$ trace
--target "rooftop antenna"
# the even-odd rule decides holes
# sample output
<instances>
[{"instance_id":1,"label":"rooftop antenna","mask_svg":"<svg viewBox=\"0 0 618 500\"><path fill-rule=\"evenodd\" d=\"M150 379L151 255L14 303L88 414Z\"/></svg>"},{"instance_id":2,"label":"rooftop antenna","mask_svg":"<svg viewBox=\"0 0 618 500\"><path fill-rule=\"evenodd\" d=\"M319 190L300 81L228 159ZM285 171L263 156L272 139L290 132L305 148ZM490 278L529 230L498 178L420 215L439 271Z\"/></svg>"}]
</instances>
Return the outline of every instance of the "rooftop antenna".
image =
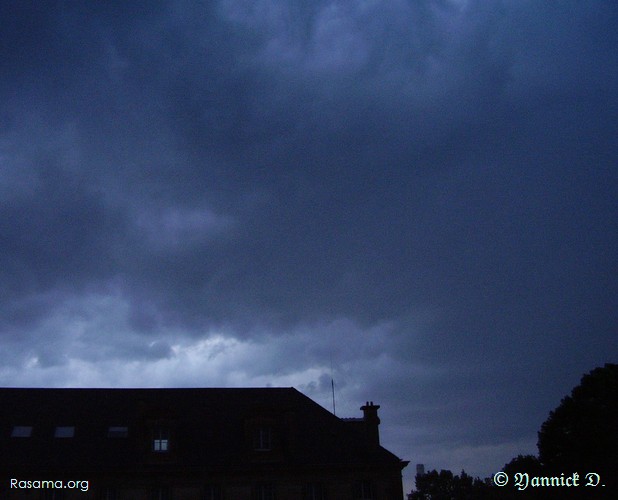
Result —
<instances>
[{"instance_id":1,"label":"rooftop antenna","mask_svg":"<svg viewBox=\"0 0 618 500\"><path fill-rule=\"evenodd\" d=\"M332 353L330 357L331 371L331 383L332 397L333 415L337 416L336 415L335 394L334 378L333 375L333 370Z\"/></svg>"}]
</instances>

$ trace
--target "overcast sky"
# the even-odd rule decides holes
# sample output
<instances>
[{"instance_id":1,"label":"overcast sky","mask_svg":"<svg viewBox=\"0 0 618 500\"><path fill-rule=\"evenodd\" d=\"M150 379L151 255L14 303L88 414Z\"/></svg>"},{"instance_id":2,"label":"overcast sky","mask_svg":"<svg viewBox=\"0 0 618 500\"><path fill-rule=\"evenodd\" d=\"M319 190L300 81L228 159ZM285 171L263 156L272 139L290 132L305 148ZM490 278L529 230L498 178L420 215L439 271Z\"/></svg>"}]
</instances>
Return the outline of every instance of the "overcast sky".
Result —
<instances>
[{"instance_id":1,"label":"overcast sky","mask_svg":"<svg viewBox=\"0 0 618 500\"><path fill-rule=\"evenodd\" d=\"M0 385L59 387L186 387L294 386L332 411L330 379L335 379L338 416L358 416L366 399L380 404L382 444L412 464L403 472L409 492L417 463L486 477L519 453L536 453L536 434L551 409L594 367L618 360L617 301L618 169L618 3L608 1L373 0L325 1L224 0L208 2L1 2L0 15Z\"/></svg>"}]
</instances>

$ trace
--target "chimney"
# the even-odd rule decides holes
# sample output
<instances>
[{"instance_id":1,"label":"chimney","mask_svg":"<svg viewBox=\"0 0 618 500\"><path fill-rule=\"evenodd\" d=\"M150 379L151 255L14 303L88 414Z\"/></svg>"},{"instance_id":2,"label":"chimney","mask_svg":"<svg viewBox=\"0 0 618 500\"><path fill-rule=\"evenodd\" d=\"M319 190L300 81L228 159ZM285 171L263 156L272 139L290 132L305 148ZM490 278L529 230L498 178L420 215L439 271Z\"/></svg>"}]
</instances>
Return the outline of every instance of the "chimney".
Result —
<instances>
[{"instance_id":1,"label":"chimney","mask_svg":"<svg viewBox=\"0 0 618 500\"><path fill-rule=\"evenodd\" d=\"M365 433L368 443L373 447L377 447L380 445L379 436L379 431L378 427L380 422L377 412L380 407L379 405L374 405L373 401L367 403L360 408L363 412L363 420L365 429Z\"/></svg>"}]
</instances>

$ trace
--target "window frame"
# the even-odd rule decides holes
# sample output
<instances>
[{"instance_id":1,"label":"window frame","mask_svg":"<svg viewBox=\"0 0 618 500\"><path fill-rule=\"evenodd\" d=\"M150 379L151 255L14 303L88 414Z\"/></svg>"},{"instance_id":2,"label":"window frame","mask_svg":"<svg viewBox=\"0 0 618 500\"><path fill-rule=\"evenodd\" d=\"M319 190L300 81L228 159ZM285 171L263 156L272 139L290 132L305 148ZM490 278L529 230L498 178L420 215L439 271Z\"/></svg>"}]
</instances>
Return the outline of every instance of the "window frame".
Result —
<instances>
[{"instance_id":1,"label":"window frame","mask_svg":"<svg viewBox=\"0 0 618 500\"><path fill-rule=\"evenodd\" d=\"M54 438L59 439L71 439L75 437L75 432L76 428L73 424L73 426L56 426L54 432Z\"/></svg>"},{"instance_id":2,"label":"window frame","mask_svg":"<svg viewBox=\"0 0 618 500\"><path fill-rule=\"evenodd\" d=\"M108 426L107 437L111 439L123 439L128 438L128 434L129 430L128 426Z\"/></svg>"},{"instance_id":3,"label":"window frame","mask_svg":"<svg viewBox=\"0 0 618 500\"><path fill-rule=\"evenodd\" d=\"M155 426L152 432L151 451L155 453L169 453L171 440L170 435L170 431L169 427L165 426Z\"/></svg>"},{"instance_id":4,"label":"window frame","mask_svg":"<svg viewBox=\"0 0 618 500\"><path fill-rule=\"evenodd\" d=\"M12 428L10 437L13 438L23 439L24 438L32 438L33 426L20 425L16 425Z\"/></svg>"},{"instance_id":5,"label":"window frame","mask_svg":"<svg viewBox=\"0 0 618 500\"><path fill-rule=\"evenodd\" d=\"M272 426L268 425L259 425L254 429L253 438L253 447L254 451L262 452L273 451L273 431Z\"/></svg>"}]
</instances>

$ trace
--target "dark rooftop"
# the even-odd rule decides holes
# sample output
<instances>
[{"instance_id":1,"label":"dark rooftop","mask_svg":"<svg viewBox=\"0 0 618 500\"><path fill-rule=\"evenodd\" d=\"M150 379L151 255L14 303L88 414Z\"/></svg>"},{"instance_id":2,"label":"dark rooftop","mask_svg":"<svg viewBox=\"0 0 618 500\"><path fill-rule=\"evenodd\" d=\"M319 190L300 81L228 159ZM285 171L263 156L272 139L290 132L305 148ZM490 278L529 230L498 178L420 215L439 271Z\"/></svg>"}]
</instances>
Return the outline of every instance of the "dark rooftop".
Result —
<instances>
[{"instance_id":1,"label":"dark rooftop","mask_svg":"<svg viewBox=\"0 0 618 500\"><path fill-rule=\"evenodd\" d=\"M126 467L144 462L144 457L149 455L149 426L164 422L171 428L175 463L184 467L244 467L256 460L248 443L248 428L257 422L267 421L273 428L276 443L274 454L264 456L284 459L288 465L338 465L367 463L391 465L402 461L381 446L373 447L351 426L293 388L237 388L129 389L44 389L0 388L0 446L4 451L0 455L0 465L3 469L19 467L88 467ZM10 437L16 426L32 426L31 437ZM58 426L74 427L74 437L53 437ZM118 428L111 434L125 434L120 428L126 427L126 435L110 437L110 427Z\"/></svg>"}]
</instances>

